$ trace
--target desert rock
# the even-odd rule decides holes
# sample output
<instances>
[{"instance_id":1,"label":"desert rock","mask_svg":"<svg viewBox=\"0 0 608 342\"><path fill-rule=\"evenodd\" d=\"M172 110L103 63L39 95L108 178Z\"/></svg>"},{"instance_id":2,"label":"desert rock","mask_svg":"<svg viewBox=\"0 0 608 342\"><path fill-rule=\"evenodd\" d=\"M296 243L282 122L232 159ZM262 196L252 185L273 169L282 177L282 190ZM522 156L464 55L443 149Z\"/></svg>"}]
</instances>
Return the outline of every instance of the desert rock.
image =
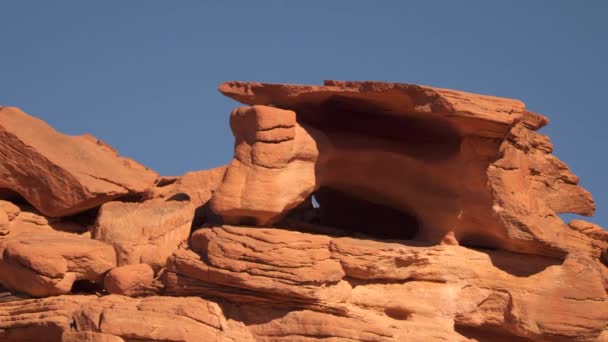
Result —
<instances>
[{"instance_id":1,"label":"desert rock","mask_svg":"<svg viewBox=\"0 0 608 342\"><path fill-rule=\"evenodd\" d=\"M239 306L236 315L249 326L258 339L264 341L291 341L294 334L307 336L311 339L320 336L360 340L399 341L429 338L430 330L435 339L459 340L488 334L510 340L593 341L602 331L608 316L605 267L584 255L573 254L565 259L514 253L505 251L475 250L460 246L432 246L313 235L277 229L223 227L198 230L193 237L193 249L199 253L180 251L170 258L167 277L167 293L175 295L212 295L251 305ZM261 317L278 317L265 320Z\"/></svg>"},{"instance_id":2,"label":"desert rock","mask_svg":"<svg viewBox=\"0 0 608 342\"><path fill-rule=\"evenodd\" d=\"M547 118L527 110L521 101L437 88L399 83L326 81L322 86L228 82L219 86L222 93L252 107L238 108L231 113L231 127L236 138L234 158L212 200L212 208L230 223L266 225L275 223L313 194L319 200L321 224L382 235L387 238L415 239L435 243L444 241L562 257L577 246L568 246L570 230L555 214L567 212L593 215L594 203L590 194L578 185L578 179L565 164L551 154L552 147L547 137L535 131L548 122Z\"/></svg>"},{"instance_id":3,"label":"desert rock","mask_svg":"<svg viewBox=\"0 0 608 342\"><path fill-rule=\"evenodd\" d=\"M69 293L75 281L86 280L93 282L100 282L105 272L116 266L116 257L113 247L102 242L66 233L52 233L48 232L33 235L25 234L0 241L0 283L5 287L39 297Z\"/></svg>"},{"instance_id":4,"label":"desert rock","mask_svg":"<svg viewBox=\"0 0 608 342\"><path fill-rule=\"evenodd\" d=\"M555 341L608 341L608 234L602 227L583 220L562 221L560 213L594 214L595 202L566 164L553 155L550 139L538 131L549 119L528 110L521 101L424 86L397 83L325 81L324 85L303 85L226 82L219 91L245 105L230 112L230 126L235 138L234 155L228 166L164 178L122 159L105 145L90 138L64 136L13 108L0 110L0 156L0 177L0 209L0 337L0 341L75 341L117 342L152 341L260 341L273 342L318 341L479 341L506 342ZM43 134L35 137L28 127L38 127ZM126 178L107 178L113 172Z\"/></svg>"},{"instance_id":5,"label":"desert rock","mask_svg":"<svg viewBox=\"0 0 608 342\"><path fill-rule=\"evenodd\" d=\"M130 296L132 297L152 294L156 292L153 285L154 279L154 270L147 264L135 264L118 267L113 269L106 274L104 280L104 288L109 293Z\"/></svg>"},{"instance_id":6,"label":"desert rock","mask_svg":"<svg viewBox=\"0 0 608 342\"><path fill-rule=\"evenodd\" d=\"M17 108L9 107L0 107L0 154L2 158L0 165L0 189L8 189L19 194L40 211L48 216L63 216L77 213L124 195L142 192L153 184L158 175L132 160L118 156L117 152L106 144L89 135L79 136L67 136L60 133L39 119L30 116Z\"/></svg>"},{"instance_id":7,"label":"desert rock","mask_svg":"<svg viewBox=\"0 0 608 342\"><path fill-rule=\"evenodd\" d=\"M161 178L155 186L147 191L146 195L146 199L160 198L165 200L173 198L180 199L181 195L186 195L188 200L197 208L206 204L210 199L213 193L221 182L226 171L226 167L222 166L208 170L202 170L189 172L179 177L167 177Z\"/></svg>"},{"instance_id":8,"label":"desert rock","mask_svg":"<svg viewBox=\"0 0 608 342\"><path fill-rule=\"evenodd\" d=\"M194 214L194 207L189 202L173 201L166 201L162 202L131 203L119 202L112 202L104 204L100 210L96 225L93 229L93 238L113 245L116 250L119 266L132 264L147 263L157 271L164 266L169 255L188 239Z\"/></svg>"},{"instance_id":9,"label":"desert rock","mask_svg":"<svg viewBox=\"0 0 608 342\"><path fill-rule=\"evenodd\" d=\"M189 298L151 297L137 299L121 296L111 295L99 298L95 296L62 296L16 302L0 303L0 341L39 341L42 335L47 342L61 342L64 335L66 341L72 341L76 338L88 338L96 342L111 342L140 340L181 342L196 341L254 341L250 334L242 324L226 319L221 309L217 304L194 297Z\"/></svg>"}]
</instances>

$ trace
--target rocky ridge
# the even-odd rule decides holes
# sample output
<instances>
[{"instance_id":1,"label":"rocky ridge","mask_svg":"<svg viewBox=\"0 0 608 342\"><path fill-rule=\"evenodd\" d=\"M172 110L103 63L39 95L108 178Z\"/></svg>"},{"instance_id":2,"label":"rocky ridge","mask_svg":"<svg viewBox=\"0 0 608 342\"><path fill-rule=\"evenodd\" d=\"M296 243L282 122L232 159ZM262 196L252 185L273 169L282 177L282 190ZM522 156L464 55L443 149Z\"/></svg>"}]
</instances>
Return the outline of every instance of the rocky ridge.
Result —
<instances>
[{"instance_id":1,"label":"rocky ridge","mask_svg":"<svg viewBox=\"0 0 608 342\"><path fill-rule=\"evenodd\" d=\"M235 154L229 165L166 178L119 154L108 145L90 136L69 137L14 107L0 107L0 282L0 341L469 341L608 341L608 234L603 228L583 220L561 221L560 212L592 216L596 208L591 194L579 185L579 179L553 154L550 139L538 131L549 119L526 109L521 101L416 85L395 83L326 81L323 85L304 85L227 82L219 86L220 92L244 104L230 113L230 126L235 138Z\"/></svg>"}]
</instances>

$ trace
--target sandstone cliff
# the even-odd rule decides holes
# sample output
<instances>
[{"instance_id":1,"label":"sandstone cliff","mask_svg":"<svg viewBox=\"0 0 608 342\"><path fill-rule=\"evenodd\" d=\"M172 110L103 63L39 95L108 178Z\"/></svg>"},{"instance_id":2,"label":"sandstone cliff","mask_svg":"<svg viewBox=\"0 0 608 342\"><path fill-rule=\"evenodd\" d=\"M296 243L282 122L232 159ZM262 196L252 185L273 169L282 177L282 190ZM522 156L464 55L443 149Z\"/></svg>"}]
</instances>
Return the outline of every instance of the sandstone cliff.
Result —
<instances>
[{"instance_id":1,"label":"sandstone cliff","mask_svg":"<svg viewBox=\"0 0 608 342\"><path fill-rule=\"evenodd\" d=\"M521 101L416 85L395 83L326 81L323 86L226 82L218 90L245 105L230 112L230 126L235 138L234 157L227 166L164 178L136 162L119 156L110 146L90 136L69 137L15 108L0 107L0 304L0 341L545 341L608 341L608 231L581 219L564 223L558 213L594 214L595 206L590 193L579 186L579 179L553 154L550 139L538 131L549 119L526 109Z\"/></svg>"}]
</instances>

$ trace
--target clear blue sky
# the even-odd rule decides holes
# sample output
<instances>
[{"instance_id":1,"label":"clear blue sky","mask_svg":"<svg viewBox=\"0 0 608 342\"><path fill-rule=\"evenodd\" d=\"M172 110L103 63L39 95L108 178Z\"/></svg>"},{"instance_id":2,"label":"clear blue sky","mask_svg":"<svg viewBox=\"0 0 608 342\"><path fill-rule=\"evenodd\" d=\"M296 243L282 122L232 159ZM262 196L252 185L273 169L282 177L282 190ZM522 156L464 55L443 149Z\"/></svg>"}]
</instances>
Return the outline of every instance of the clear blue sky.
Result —
<instances>
[{"instance_id":1,"label":"clear blue sky","mask_svg":"<svg viewBox=\"0 0 608 342\"><path fill-rule=\"evenodd\" d=\"M218 84L226 80L302 83L320 83L323 79L378 80L417 83L521 99L533 110L549 116L552 124L542 130L551 137L556 147L555 154L567 163L596 198L598 213L592 220L608 228L607 136L608 58L608 1L311 1L143 1L42 1L19 0L0 3L0 104L18 106L50 123L60 131L71 134L92 133L127 155L167 176L226 164L231 159L233 139L228 126L228 113L237 104L215 91Z\"/></svg>"}]
</instances>

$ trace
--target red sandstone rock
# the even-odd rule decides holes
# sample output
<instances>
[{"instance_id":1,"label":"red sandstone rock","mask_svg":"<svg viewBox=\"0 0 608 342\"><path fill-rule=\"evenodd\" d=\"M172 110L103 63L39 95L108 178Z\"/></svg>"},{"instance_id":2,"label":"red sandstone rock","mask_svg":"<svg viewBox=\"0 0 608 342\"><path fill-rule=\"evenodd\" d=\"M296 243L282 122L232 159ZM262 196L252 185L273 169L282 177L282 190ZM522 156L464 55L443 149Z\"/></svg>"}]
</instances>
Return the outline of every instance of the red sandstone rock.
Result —
<instances>
[{"instance_id":1,"label":"red sandstone rock","mask_svg":"<svg viewBox=\"0 0 608 342\"><path fill-rule=\"evenodd\" d=\"M200 258L192 252L179 251L170 259L166 281L167 293L177 295L210 295L224 297L238 303L258 303L234 308L236 316L248 325L259 341L293 341L296 335L305 340L320 337L379 341L428 340L463 340L489 334L500 341L527 339L534 341L552 340L565 341L571 340L592 341L603 331L608 315L608 305L606 293L606 268L586 255L573 254L563 259L499 251L479 251L459 246L419 246L348 238L334 238L275 229L225 227L198 230L193 237L193 248L202 254Z\"/></svg>"},{"instance_id":2,"label":"red sandstone rock","mask_svg":"<svg viewBox=\"0 0 608 342\"><path fill-rule=\"evenodd\" d=\"M229 166L223 179L212 199L212 209L223 217L226 223L248 223L265 225L275 222L310 196L315 188L315 164L319 153L314 142L321 139L312 128L305 129L296 122L295 112L264 106L254 106L234 109L231 114L231 127L236 139L234 159ZM285 182L296 184L298 186L286 186ZM281 181L285 177L289 178Z\"/></svg>"},{"instance_id":3,"label":"red sandstone rock","mask_svg":"<svg viewBox=\"0 0 608 342\"><path fill-rule=\"evenodd\" d=\"M0 165L0 188L9 189L18 193L44 214L50 216L65 216L89 209L118 197L143 191L152 185L158 176L154 173L132 160L118 156L117 152L104 143L91 136L67 136L58 132L42 121L28 115L16 108L2 107L0 111L0 154L2 158Z\"/></svg>"},{"instance_id":4,"label":"red sandstone rock","mask_svg":"<svg viewBox=\"0 0 608 342\"><path fill-rule=\"evenodd\" d=\"M113 269L107 273L104 279L104 289L109 293L129 296L133 297L153 294L156 290L153 285L154 277L154 271L148 264L134 264L132 265L122 266Z\"/></svg>"},{"instance_id":5,"label":"red sandstone rock","mask_svg":"<svg viewBox=\"0 0 608 342\"><path fill-rule=\"evenodd\" d=\"M137 299L121 296L112 295L103 297L89 296L63 296L14 302L0 303L0 341L38 342L42 339L49 342L72 341L78 338L87 338L94 342L140 341L170 341L174 342L223 341L255 341L242 324L226 319L218 304L194 297L189 298L151 297Z\"/></svg>"},{"instance_id":6,"label":"red sandstone rock","mask_svg":"<svg viewBox=\"0 0 608 342\"><path fill-rule=\"evenodd\" d=\"M196 294L207 293L218 293L229 298L233 296L238 300L268 301L272 298L297 302L308 302L320 305L329 300L339 302L347 297L351 287L341 280L344 274L337 260L330 259L329 237L278 230L226 226L221 228L207 228L196 231L192 237L192 248L202 254L204 259L191 251L179 250L169 259L167 267L169 272L165 280L168 292L177 295L189 294L193 288Z\"/></svg>"},{"instance_id":7,"label":"red sandstone rock","mask_svg":"<svg viewBox=\"0 0 608 342\"><path fill-rule=\"evenodd\" d=\"M41 297L69 293L74 282L78 280L88 280L94 282L100 282L104 273L116 266L116 254L111 246L101 242L66 233L52 233L48 232L33 235L23 234L0 241L0 283L7 288L27 293L34 296Z\"/></svg>"},{"instance_id":8,"label":"red sandstone rock","mask_svg":"<svg viewBox=\"0 0 608 342\"><path fill-rule=\"evenodd\" d=\"M220 92L241 102L255 106L236 109L231 115L231 126L236 139L234 159L212 200L212 208L230 223L249 223L263 226L277 222L314 192L321 206L321 223L390 238L416 239L436 243L447 241L552 256L564 256L568 251L577 249L569 230L555 214L568 212L590 215L595 211L590 193L578 186L578 178L569 171L566 165L551 154L552 148L548 138L534 131L546 123L546 118L528 111L520 101L429 87L396 83L327 81L324 86L316 86L231 82L220 85ZM266 144L261 135L272 131L273 126L282 130L278 140ZM268 127L261 124L264 120L271 123Z\"/></svg>"},{"instance_id":9,"label":"red sandstone rock","mask_svg":"<svg viewBox=\"0 0 608 342\"><path fill-rule=\"evenodd\" d=\"M187 195L189 200L196 208L205 205L210 199L213 193L221 182L226 171L226 167L222 166L208 170L202 170L190 172L178 177L165 177L160 179L156 186L150 189L146 193L146 199L152 199L156 198L167 199L174 197L179 198L181 194Z\"/></svg>"},{"instance_id":10,"label":"red sandstone rock","mask_svg":"<svg viewBox=\"0 0 608 342\"><path fill-rule=\"evenodd\" d=\"M135 296L148 296L162 292L153 272L164 282L163 294L175 297L66 296L1 303L21 298L0 293L0 341L72 341L270 341L608 341L608 232L595 224L575 219L567 225L556 215L565 212L593 215L594 202L565 164L551 154L553 148L548 138L536 132L548 119L526 110L520 101L407 84L327 81L324 86L276 85L234 82L219 86L223 93L253 107L236 108L231 114L231 127L236 139L234 159L226 168L198 171L178 177L163 177L146 190L141 203L110 202L103 205L93 228L87 217L50 218L27 206L0 200L0 285L39 296L67 293L76 279L103 282L107 292ZM0 174L31 157L34 166L55 153L37 146L44 154L26 153L23 160L0 161ZM207 221L193 212L195 207L215 210L228 225ZM73 164L67 163L41 175L52 185ZM28 193L45 193L49 188L27 183ZM0 113L0 141L6 129L4 108ZM71 183L59 193L70 194L76 183ZM14 125L23 138L27 125ZM313 193L321 208L313 208ZM190 235L190 228L204 226Z\"/></svg>"},{"instance_id":11,"label":"red sandstone rock","mask_svg":"<svg viewBox=\"0 0 608 342\"><path fill-rule=\"evenodd\" d=\"M194 207L189 202L171 201L163 202L130 203L120 202L113 202L107 203L102 206L95 226L92 232L93 238L113 245L116 250L118 266L145 263L158 270L164 266L169 255L188 239L194 214Z\"/></svg>"}]
</instances>

